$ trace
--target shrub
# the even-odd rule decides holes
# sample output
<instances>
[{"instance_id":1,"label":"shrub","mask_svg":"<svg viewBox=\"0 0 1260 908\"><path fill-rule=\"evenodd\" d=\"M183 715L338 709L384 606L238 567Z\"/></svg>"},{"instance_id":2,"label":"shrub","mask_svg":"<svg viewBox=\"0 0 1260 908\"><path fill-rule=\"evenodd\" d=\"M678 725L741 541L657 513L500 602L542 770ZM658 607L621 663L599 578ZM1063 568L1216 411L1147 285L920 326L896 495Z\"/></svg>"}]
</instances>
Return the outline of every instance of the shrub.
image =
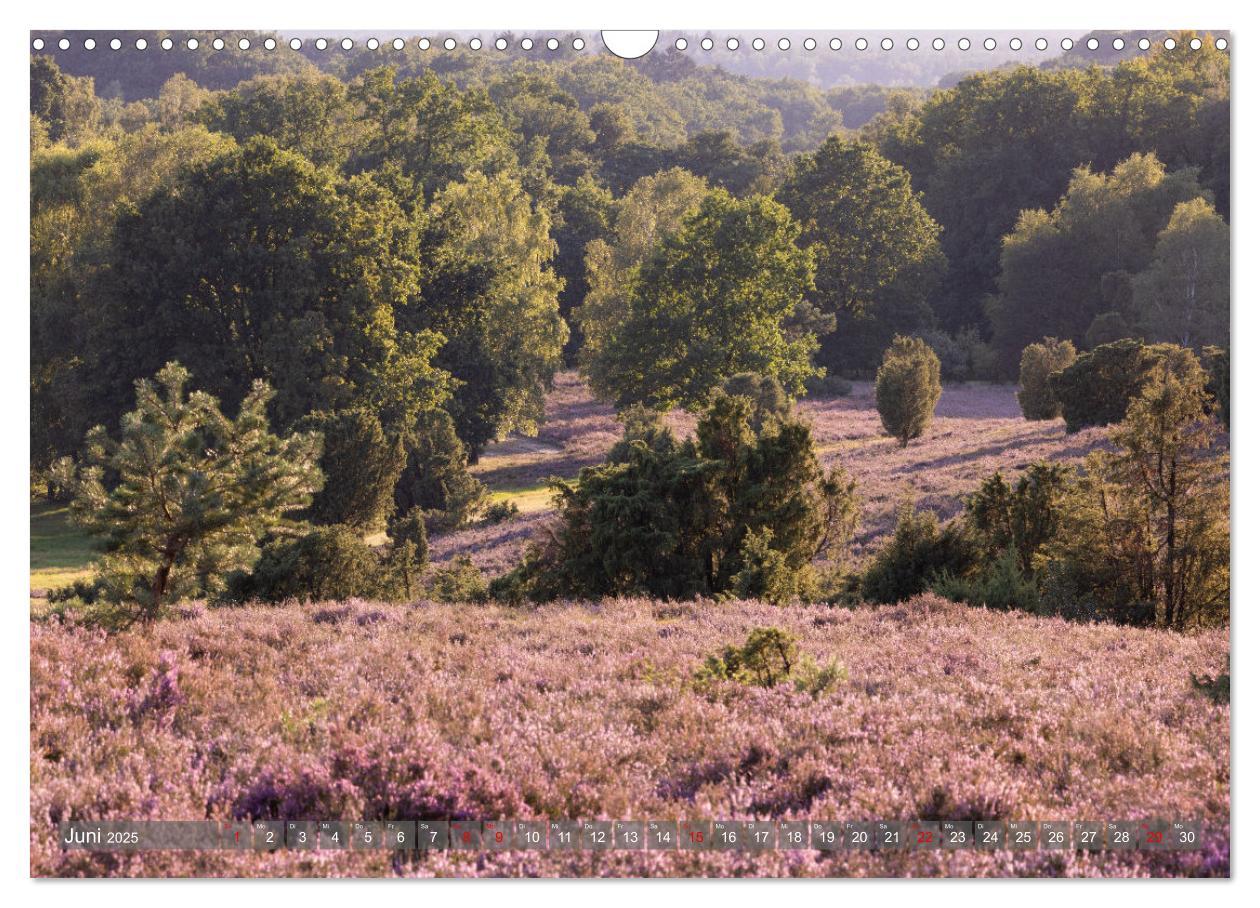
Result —
<instances>
[{"instance_id":1,"label":"shrub","mask_svg":"<svg viewBox=\"0 0 1260 908\"><path fill-rule=\"evenodd\" d=\"M792 414L792 403L779 380L771 376L763 376L750 372L742 372L732 376L724 382L722 390L727 396L740 396L748 399L753 405L751 424L754 430L758 432L769 423L787 420Z\"/></svg>"},{"instance_id":2,"label":"shrub","mask_svg":"<svg viewBox=\"0 0 1260 908\"><path fill-rule=\"evenodd\" d=\"M949 600L966 602L971 605L1006 610L1014 609L1034 613L1039 611L1040 600L1037 584L1024 573L1019 555L1012 549L1008 549L971 579L947 573L940 576L932 583L931 590Z\"/></svg>"},{"instance_id":3,"label":"shrub","mask_svg":"<svg viewBox=\"0 0 1260 908\"><path fill-rule=\"evenodd\" d=\"M318 527L297 538L277 539L266 545L251 574L235 578L229 597L236 600L256 599L272 602L294 599L305 601L331 601L354 597L373 598L388 593L380 559L353 528L340 526Z\"/></svg>"},{"instance_id":4,"label":"shrub","mask_svg":"<svg viewBox=\"0 0 1260 908\"><path fill-rule=\"evenodd\" d=\"M737 597L749 599L760 599L776 604L784 604L802 596L808 583L808 579L801 576L806 571L795 571L790 567L784 554L772 548L773 533L768 527L760 531L748 533L741 547L741 569L732 580L732 590Z\"/></svg>"},{"instance_id":5,"label":"shrub","mask_svg":"<svg viewBox=\"0 0 1260 908\"><path fill-rule=\"evenodd\" d=\"M1085 341L1088 348L1092 349L1099 346L1121 340L1138 337L1125 315L1116 311L1102 312L1094 318L1086 332Z\"/></svg>"},{"instance_id":6,"label":"shrub","mask_svg":"<svg viewBox=\"0 0 1260 908\"><path fill-rule=\"evenodd\" d=\"M720 654L708 656L695 675L695 680L702 686L715 682L730 681L753 686L770 687L789 682L798 690L816 698L847 679L847 671L834 659L821 667L810 655L800 653L796 638L789 632L773 627L759 627L752 630L742 645L725 647Z\"/></svg>"},{"instance_id":7,"label":"shrub","mask_svg":"<svg viewBox=\"0 0 1260 908\"><path fill-rule=\"evenodd\" d=\"M1024 417L1028 420L1047 420L1057 418L1061 412L1061 406L1051 387L1050 376L1068 367L1076 359L1076 350L1071 341L1047 337L1040 342L1028 345L1023 351L1020 362L1019 385L1017 396Z\"/></svg>"},{"instance_id":8,"label":"shrub","mask_svg":"<svg viewBox=\"0 0 1260 908\"><path fill-rule=\"evenodd\" d=\"M481 573L468 555L462 554L456 556L448 566L435 570L429 580L428 593L431 598L444 603L467 602L479 603L487 600L489 591Z\"/></svg>"},{"instance_id":9,"label":"shrub","mask_svg":"<svg viewBox=\"0 0 1260 908\"><path fill-rule=\"evenodd\" d=\"M994 560L1008 550L1014 551L1024 575L1031 575L1036 557L1041 550L1057 533L1061 522L1064 499L1068 482L1068 468L1064 465L1041 462L1029 466L1012 489L1000 473L996 473L982 483L978 491L969 497L966 504L967 524L982 546L987 559Z\"/></svg>"},{"instance_id":10,"label":"shrub","mask_svg":"<svg viewBox=\"0 0 1260 908\"><path fill-rule=\"evenodd\" d=\"M441 409L422 414L417 424L405 435L406 463L394 491L395 513L406 513L415 508L423 509L431 530L448 529L464 526L482 506L488 494L484 485L469 473L467 449L457 436L454 423L449 414Z\"/></svg>"},{"instance_id":11,"label":"shrub","mask_svg":"<svg viewBox=\"0 0 1260 908\"><path fill-rule=\"evenodd\" d=\"M900 506L893 536L879 552L863 574L861 589L864 600L875 603L891 603L903 601L925 591L938 575L949 573L960 576L970 571L977 558L974 546L959 527L952 523L941 528L935 515L929 511L920 512L908 501Z\"/></svg>"},{"instance_id":12,"label":"shrub","mask_svg":"<svg viewBox=\"0 0 1260 908\"><path fill-rule=\"evenodd\" d=\"M427 564L429 551L424 513L418 508L414 508L406 514L391 520L388 529L388 535L392 544L388 559L388 572L401 596L406 600L412 600L419 592L419 582Z\"/></svg>"},{"instance_id":13,"label":"shrub","mask_svg":"<svg viewBox=\"0 0 1260 908\"><path fill-rule=\"evenodd\" d=\"M1087 426L1116 424L1124 419L1130 401L1139 395L1156 365L1171 357L1176 359L1181 348L1170 344L1147 345L1136 339L1126 339L1099 346L1079 356L1071 365L1051 375L1049 380L1051 391L1060 404L1068 432L1075 432Z\"/></svg>"},{"instance_id":14,"label":"shrub","mask_svg":"<svg viewBox=\"0 0 1260 908\"><path fill-rule=\"evenodd\" d=\"M765 687L771 687L787 681L798 658L797 642L792 634L775 627L759 627L752 630L742 646L726 646L721 654L707 658L698 675L702 680L732 680L741 683Z\"/></svg>"},{"instance_id":15,"label":"shrub","mask_svg":"<svg viewBox=\"0 0 1260 908\"><path fill-rule=\"evenodd\" d=\"M816 456L809 427L795 419L754 427L754 407L748 398L718 394L699 423L695 439L680 442L664 427L637 427L647 435L620 443L607 464L583 469L576 484L555 483L559 519L546 538L535 545L525 561L531 598L541 601L566 596L585 598L619 595L647 595L659 598L714 596L732 592L741 571L748 590L765 583L768 570L774 577L774 591L806 589L812 559L850 534L856 517L855 484L839 469L825 475ZM756 542L759 565L746 565L744 543L749 533L767 533Z\"/></svg>"},{"instance_id":16,"label":"shrub","mask_svg":"<svg viewBox=\"0 0 1260 908\"><path fill-rule=\"evenodd\" d=\"M332 413L322 412L310 414L298 423L301 430L321 433L323 440L323 450L319 464L325 478L324 487L314 498L308 511L309 521L321 525L343 524L365 531L380 529L393 508L393 493L406 461L401 439L388 439L379 420L373 413L360 409Z\"/></svg>"},{"instance_id":17,"label":"shrub","mask_svg":"<svg viewBox=\"0 0 1260 908\"><path fill-rule=\"evenodd\" d=\"M486 508L483 514L483 522L487 525L495 525L514 518L519 515L519 508L515 502L508 500L493 503Z\"/></svg>"},{"instance_id":18,"label":"shrub","mask_svg":"<svg viewBox=\"0 0 1260 908\"><path fill-rule=\"evenodd\" d=\"M923 339L898 336L886 351L876 377L876 405L885 431L898 439L903 448L912 439L921 436L930 424L941 393L940 360Z\"/></svg>"}]
</instances>

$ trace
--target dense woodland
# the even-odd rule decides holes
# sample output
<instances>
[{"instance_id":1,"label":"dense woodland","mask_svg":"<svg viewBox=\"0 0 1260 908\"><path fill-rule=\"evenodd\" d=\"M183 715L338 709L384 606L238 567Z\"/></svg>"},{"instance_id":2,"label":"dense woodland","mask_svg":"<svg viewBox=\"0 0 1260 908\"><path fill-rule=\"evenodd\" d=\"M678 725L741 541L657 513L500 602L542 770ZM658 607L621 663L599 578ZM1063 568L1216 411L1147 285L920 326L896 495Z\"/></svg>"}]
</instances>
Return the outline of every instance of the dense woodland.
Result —
<instances>
[{"instance_id":1,"label":"dense woodland","mask_svg":"<svg viewBox=\"0 0 1260 908\"><path fill-rule=\"evenodd\" d=\"M372 576L379 597L409 597L429 534L480 514L485 494L466 469L496 439L537 430L551 379L570 365L625 416L626 440L606 466L559 492L565 529L495 588L506 599L644 592L665 596L740 594L782 600L820 596L811 564L851 530L853 486L841 472L823 473L790 399L878 375L885 428L905 445L923 432L944 381L1022 379L1031 419L1075 413L1068 369L1090 350L1134 380L1129 411L1105 420L1085 405L1083 422L1120 422L1116 459L1096 461L1078 486L1058 474L990 489L997 513L974 506L960 541L908 511L893 544L931 549L908 582L887 559L849 582L848 594L887 602L949 582L957 598L984 601L982 566L999 563L1014 597L1045 593L1045 560L1071 539L1058 529L1071 513L1075 538L1118 537L1107 494L1131 509L1149 438L1203 458L1218 443L1211 431L1187 428L1215 405L1227 420L1229 321L1229 56L1208 41L1091 65L1078 52L1041 67L1011 65L902 88L741 73L670 50L630 63L605 53L444 50L261 51L262 34L249 34L254 46L165 52L57 51L31 58L31 465L54 493L74 487L84 521L114 541L116 596L158 605L179 593L284 598L301 572L338 560L342 580ZM1087 590L1111 618L1137 600L1151 605L1141 618L1180 627L1219 619L1228 602L1228 536L1208 514L1217 474L1188 466L1204 505L1190 507L1203 562L1183 568L1184 538L1153 552L1138 542L1087 577L1084 554L1059 553L1078 573L1051 577L1063 599ZM186 528L136 548L135 502L151 494L155 451L167 457L190 508ZM232 456L231 494L206 505L206 442ZM697 439L677 441L653 415L677 406L703 414ZM610 499L665 503L667 513L603 524ZM1010 509L1029 508L1052 524L1030 543ZM371 552L360 537L385 527L394 546ZM276 531L293 518L325 529L299 536ZM665 546L676 560L644 572ZM1036 386L1062 390L1038 408Z\"/></svg>"}]
</instances>

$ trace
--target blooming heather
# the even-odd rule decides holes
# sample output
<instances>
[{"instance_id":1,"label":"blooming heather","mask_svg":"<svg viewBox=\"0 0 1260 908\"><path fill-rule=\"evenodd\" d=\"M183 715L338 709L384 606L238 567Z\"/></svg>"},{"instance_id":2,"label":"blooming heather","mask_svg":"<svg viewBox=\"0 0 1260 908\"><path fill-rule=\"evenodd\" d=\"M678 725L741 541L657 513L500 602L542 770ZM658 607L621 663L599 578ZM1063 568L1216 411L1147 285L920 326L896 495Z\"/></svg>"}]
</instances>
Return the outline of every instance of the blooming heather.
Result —
<instances>
[{"instance_id":1,"label":"blooming heather","mask_svg":"<svg viewBox=\"0 0 1260 908\"><path fill-rule=\"evenodd\" d=\"M112 635L55 621L31 623L31 872L36 875L774 876L1033 875L1097 876L1228 875L1230 868L1230 709L1193 690L1190 675L1217 674L1227 664L1228 632L1182 634L989 612L925 596L903 605L868 609L778 608L755 602L558 604L531 611L466 605L345 603L185 610L180 618ZM1206 848L1193 852L1002 852L540 853L161 852L114 854L60 851L55 824L70 819L710 818L715 819L1139 819L1202 819ZM795 634L804 654L845 666L848 679L815 698L790 686L694 685L688 681L705 656L770 624Z\"/></svg>"}]
</instances>

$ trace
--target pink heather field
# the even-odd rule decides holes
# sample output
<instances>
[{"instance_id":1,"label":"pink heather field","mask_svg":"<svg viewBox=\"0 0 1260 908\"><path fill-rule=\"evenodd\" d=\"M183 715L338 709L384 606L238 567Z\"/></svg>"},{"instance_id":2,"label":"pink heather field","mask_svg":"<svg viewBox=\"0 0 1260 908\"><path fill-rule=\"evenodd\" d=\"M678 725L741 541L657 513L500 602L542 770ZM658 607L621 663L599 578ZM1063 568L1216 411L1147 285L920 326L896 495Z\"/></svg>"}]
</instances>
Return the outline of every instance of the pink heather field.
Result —
<instances>
[{"instance_id":1,"label":"pink heather field","mask_svg":"<svg viewBox=\"0 0 1260 908\"><path fill-rule=\"evenodd\" d=\"M31 874L45 876L1228 876L1230 872L1230 710L1195 691L1190 678L1227 670L1228 630L1191 633L1079 623L971 608L929 596L886 607L773 606L757 602L656 602L639 599L515 609L491 605L340 603L214 609L190 602L173 619L113 634L49 620L31 622ZM1118 820L1146 817L1203 820L1205 848L1192 852L994 852L546 853L154 852L133 855L60 851L55 824L69 819L364 819L470 818ZM1105 442L1101 429L1065 436L1063 424L1022 421L1011 386L947 387L928 435L902 450L881 434L869 385L858 384L850 397L803 402L826 460L840 459L860 483L865 515L853 557L863 559L891 529L894 507L908 492L945 518L994 469L1017 470L1042 457L1070 460ZM519 518L433 539L438 562L466 552L489 574L508 569L548 514L543 479L599 462L620 427L571 374L558 380L539 438L510 440L488 452L476 469L498 498L518 501ZM795 634L803 654L844 667L844 679L815 698L788 685L770 688L691 681L705 658L771 624Z\"/></svg>"}]
</instances>

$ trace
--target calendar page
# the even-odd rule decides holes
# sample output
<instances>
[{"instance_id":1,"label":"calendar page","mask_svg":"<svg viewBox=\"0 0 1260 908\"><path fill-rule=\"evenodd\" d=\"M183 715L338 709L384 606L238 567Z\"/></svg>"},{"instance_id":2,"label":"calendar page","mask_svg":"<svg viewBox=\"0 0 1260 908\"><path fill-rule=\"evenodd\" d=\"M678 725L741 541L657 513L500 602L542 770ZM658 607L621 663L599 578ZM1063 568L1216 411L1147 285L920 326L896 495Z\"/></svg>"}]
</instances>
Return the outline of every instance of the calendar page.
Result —
<instances>
[{"instance_id":1,"label":"calendar page","mask_svg":"<svg viewBox=\"0 0 1260 908\"><path fill-rule=\"evenodd\" d=\"M29 872L32 877L1229 877L1231 873L1230 450L1231 32L1187 9L1175 29L723 29L635 31L424 28L377 30L30 30L29 41L30 411Z\"/></svg>"}]
</instances>

